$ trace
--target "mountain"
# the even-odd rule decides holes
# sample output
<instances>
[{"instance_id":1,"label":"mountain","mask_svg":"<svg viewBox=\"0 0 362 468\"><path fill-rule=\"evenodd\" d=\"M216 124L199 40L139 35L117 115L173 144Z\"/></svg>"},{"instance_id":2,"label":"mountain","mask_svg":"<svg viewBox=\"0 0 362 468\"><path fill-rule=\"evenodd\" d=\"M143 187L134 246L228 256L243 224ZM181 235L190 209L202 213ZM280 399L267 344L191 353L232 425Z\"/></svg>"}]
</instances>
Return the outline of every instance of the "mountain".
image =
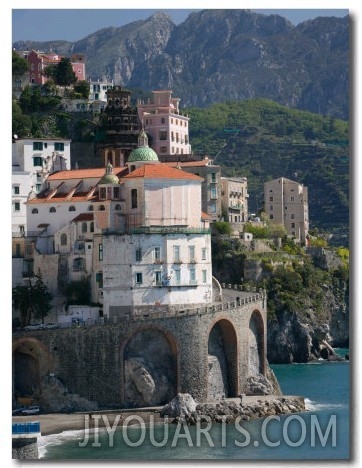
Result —
<instances>
[{"instance_id":1,"label":"mountain","mask_svg":"<svg viewBox=\"0 0 362 468\"><path fill-rule=\"evenodd\" d=\"M77 42L57 41L46 42L18 41L12 45L17 50L39 49L45 51L52 50L60 54L84 53L87 58L87 76L92 79L110 80L129 88L139 88L145 90L172 89L175 95L181 99L182 106L206 106L218 102L262 98L270 99L288 107L301 109L343 119L349 118L349 18L320 17L295 26L283 17L276 15L264 15L245 10L204 10L191 13L183 23L176 26L167 14L159 11L147 19L134 22L118 28L114 27L104 28Z\"/></svg>"}]
</instances>

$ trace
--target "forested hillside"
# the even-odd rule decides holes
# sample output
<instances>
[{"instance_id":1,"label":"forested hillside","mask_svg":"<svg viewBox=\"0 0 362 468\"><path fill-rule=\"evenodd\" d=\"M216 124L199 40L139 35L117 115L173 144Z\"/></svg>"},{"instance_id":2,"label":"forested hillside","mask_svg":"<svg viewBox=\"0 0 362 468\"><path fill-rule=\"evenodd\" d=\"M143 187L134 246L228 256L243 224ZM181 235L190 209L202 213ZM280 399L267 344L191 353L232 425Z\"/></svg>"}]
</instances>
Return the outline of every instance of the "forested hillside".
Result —
<instances>
[{"instance_id":1,"label":"forested hillside","mask_svg":"<svg viewBox=\"0 0 362 468\"><path fill-rule=\"evenodd\" d=\"M230 176L242 176L248 178L250 211L256 212L263 207L263 185L265 181L280 177L286 177L304 184L309 189L309 205L311 226L326 230L347 238L349 219L349 127L347 122L303 111L288 108L267 100L256 99L247 101L216 104L207 108L191 108L187 110L190 118L190 140L193 152L207 152L221 166L223 175Z\"/></svg>"}]
</instances>

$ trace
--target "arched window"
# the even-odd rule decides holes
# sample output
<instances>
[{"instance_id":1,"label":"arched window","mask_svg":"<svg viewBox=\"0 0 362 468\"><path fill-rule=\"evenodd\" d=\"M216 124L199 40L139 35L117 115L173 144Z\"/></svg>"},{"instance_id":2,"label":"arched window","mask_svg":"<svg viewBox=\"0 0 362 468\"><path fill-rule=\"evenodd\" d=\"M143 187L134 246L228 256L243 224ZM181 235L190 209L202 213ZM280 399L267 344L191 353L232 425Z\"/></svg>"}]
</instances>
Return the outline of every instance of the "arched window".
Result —
<instances>
[{"instance_id":1,"label":"arched window","mask_svg":"<svg viewBox=\"0 0 362 468\"><path fill-rule=\"evenodd\" d=\"M119 204L118 204L115 206L115 210L118 211L122 210L121 209L121 205Z\"/></svg>"},{"instance_id":2,"label":"arched window","mask_svg":"<svg viewBox=\"0 0 362 468\"><path fill-rule=\"evenodd\" d=\"M34 208L31 213L34 214L38 214L38 209Z\"/></svg>"},{"instance_id":3,"label":"arched window","mask_svg":"<svg viewBox=\"0 0 362 468\"><path fill-rule=\"evenodd\" d=\"M56 212L56 208L55 207L51 207L49 210L50 213L55 213Z\"/></svg>"},{"instance_id":4,"label":"arched window","mask_svg":"<svg viewBox=\"0 0 362 468\"><path fill-rule=\"evenodd\" d=\"M67 245L67 235L64 233L62 233L60 237L60 242L62 246Z\"/></svg>"},{"instance_id":5,"label":"arched window","mask_svg":"<svg viewBox=\"0 0 362 468\"><path fill-rule=\"evenodd\" d=\"M87 231L87 224L88 223L84 222L82 224L82 233L86 233Z\"/></svg>"},{"instance_id":6,"label":"arched window","mask_svg":"<svg viewBox=\"0 0 362 468\"><path fill-rule=\"evenodd\" d=\"M100 205L99 207L99 211L105 211L105 206L104 205Z\"/></svg>"},{"instance_id":7,"label":"arched window","mask_svg":"<svg viewBox=\"0 0 362 468\"><path fill-rule=\"evenodd\" d=\"M69 209L69 211L76 211L76 210L75 206L70 206Z\"/></svg>"}]
</instances>

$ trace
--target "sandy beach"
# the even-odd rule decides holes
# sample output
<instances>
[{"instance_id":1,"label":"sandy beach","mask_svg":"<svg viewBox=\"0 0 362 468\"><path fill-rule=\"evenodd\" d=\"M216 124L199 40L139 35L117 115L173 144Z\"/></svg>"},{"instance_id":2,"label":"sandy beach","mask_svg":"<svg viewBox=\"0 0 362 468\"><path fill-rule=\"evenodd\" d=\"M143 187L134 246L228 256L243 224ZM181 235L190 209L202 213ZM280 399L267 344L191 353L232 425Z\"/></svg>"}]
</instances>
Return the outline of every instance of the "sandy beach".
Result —
<instances>
[{"instance_id":1,"label":"sandy beach","mask_svg":"<svg viewBox=\"0 0 362 468\"><path fill-rule=\"evenodd\" d=\"M104 419L111 425L113 425L118 415L119 419L117 425L121 426L123 421L128 417L133 416L139 416L145 424L149 423L152 414L154 423L161 423L165 420L159 416L162 407L150 407L148 408L142 408L111 410L101 410L92 412L92 418L89 420L89 413L84 412L74 413L55 413L26 416L13 416L12 422L27 422L40 421L41 435L58 434L65 431L76 430L84 430L86 427L92 429L97 426L99 427L105 427ZM264 401L276 399L278 396L272 395L267 396L244 396L243 401L243 405L250 405L257 404L258 401ZM130 418L127 424L137 424L137 418ZM239 404L239 399L230 398L226 401L234 401ZM102 415L106 416L103 420Z\"/></svg>"}]
</instances>

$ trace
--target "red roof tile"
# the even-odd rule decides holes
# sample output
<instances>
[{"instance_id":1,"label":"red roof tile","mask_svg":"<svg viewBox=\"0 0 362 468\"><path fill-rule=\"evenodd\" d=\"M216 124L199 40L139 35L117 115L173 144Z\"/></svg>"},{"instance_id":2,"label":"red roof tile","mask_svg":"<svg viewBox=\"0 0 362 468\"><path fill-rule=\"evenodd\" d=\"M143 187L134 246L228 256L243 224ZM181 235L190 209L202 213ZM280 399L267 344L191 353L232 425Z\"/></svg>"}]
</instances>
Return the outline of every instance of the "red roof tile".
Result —
<instances>
[{"instance_id":1,"label":"red roof tile","mask_svg":"<svg viewBox=\"0 0 362 468\"><path fill-rule=\"evenodd\" d=\"M162 164L147 164L140 167L125 176L124 179L135 178L175 179L203 180L203 178L193 174L187 172L180 169L177 169L161 163Z\"/></svg>"},{"instance_id":2,"label":"red roof tile","mask_svg":"<svg viewBox=\"0 0 362 468\"><path fill-rule=\"evenodd\" d=\"M84 221L93 221L94 219L94 214L92 213L81 213L72 220L73 222Z\"/></svg>"},{"instance_id":3,"label":"red roof tile","mask_svg":"<svg viewBox=\"0 0 362 468\"><path fill-rule=\"evenodd\" d=\"M105 168L94 168L90 169L80 169L60 171L54 173L48 176L47 180L51 181L52 180L62 180L77 179L98 178L102 178L105 173ZM119 177L120 177L123 172L127 170L127 167L113 167L113 173Z\"/></svg>"}]
</instances>

